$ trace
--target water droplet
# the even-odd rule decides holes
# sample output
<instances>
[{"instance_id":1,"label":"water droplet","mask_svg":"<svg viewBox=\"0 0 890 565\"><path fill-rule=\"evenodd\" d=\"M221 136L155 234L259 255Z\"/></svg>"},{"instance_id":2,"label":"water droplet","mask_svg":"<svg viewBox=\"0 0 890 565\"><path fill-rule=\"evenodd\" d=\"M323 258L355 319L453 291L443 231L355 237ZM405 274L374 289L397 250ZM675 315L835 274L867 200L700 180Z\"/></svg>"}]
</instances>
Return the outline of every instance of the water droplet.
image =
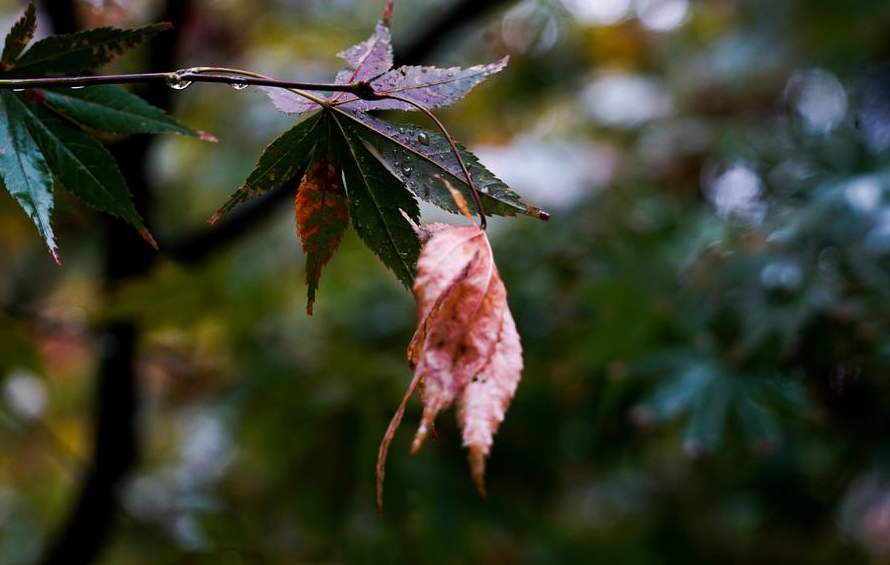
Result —
<instances>
[{"instance_id":1,"label":"water droplet","mask_svg":"<svg viewBox=\"0 0 890 565\"><path fill-rule=\"evenodd\" d=\"M239 91L246 89L249 85L243 82L234 82L230 83L230 85L234 90Z\"/></svg>"},{"instance_id":2,"label":"water droplet","mask_svg":"<svg viewBox=\"0 0 890 565\"><path fill-rule=\"evenodd\" d=\"M398 133L402 135L406 134L405 133L405 128L403 127L399 127L398 129Z\"/></svg>"},{"instance_id":3,"label":"water droplet","mask_svg":"<svg viewBox=\"0 0 890 565\"><path fill-rule=\"evenodd\" d=\"M353 205L356 207L358 207L360 204L360 200L358 199L354 199L353 201Z\"/></svg>"},{"instance_id":4,"label":"water droplet","mask_svg":"<svg viewBox=\"0 0 890 565\"><path fill-rule=\"evenodd\" d=\"M411 129L408 130L408 134L410 137L414 137L415 135L415 130Z\"/></svg>"},{"instance_id":5,"label":"water droplet","mask_svg":"<svg viewBox=\"0 0 890 565\"><path fill-rule=\"evenodd\" d=\"M166 80L166 84L171 88L175 90L183 90L191 85L192 81L184 80L181 76L192 71L189 69L181 69L177 71L169 74Z\"/></svg>"},{"instance_id":6,"label":"water droplet","mask_svg":"<svg viewBox=\"0 0 890 565\"><path fill-rule=\"evenodd\" d=\"M14 87L13 92L23 92L27 89L21 88L15 88Z\"/></svg>"},{"instance_id":7,"label":"water droplet","mask_svg":"<svg viewBox=\"0 0 890 565\"><path fill-rule=\"evenodd\" d=\"M81 85L77 86L71 86L70 89L73 90L79 90L85 88L85 86Z\"/></svg>"},{"instance_id":8,"label":"water droplet","mask_svg":"<svg viewBox=\"0 0 890 565\"><path fill-rule=\"evenodd\" d=\"M177 75L175 75L166 81L168 86L172 89L177 90L183 90L189 87L193 83L182 79Z\"/></svg>"},{"instance_id":9,"label":"water droplet","mask_svg":"<svg viewBox=\"0 0 890 565\"><path fill-rule=\"evenodd\" d=\"M413 170L410 166L406 165L402 165L402 170L405 176L410 176Z\"/></svg>"},{"instance_id":10,"label":"water droplet","mask_svg":"<svg viewBox=\"0 0 890 565\"><path fill-rule=\"evenodd\" d=\"M419 131L417 138L418 142L422 144L423 145L429 145L430 141L428 136L425 132L421 131L420 133Z\"/></svg>"},{"instance_id":11,"label":"water droplet","mask_svg":"<svg viewBox=\"0 0 890 565\"><path fill-rule=\"evenodd\" d=\"M408 256L408 252L404 251L399 251L399 256L403 258L407 257Z\"/></svg>"},{"instance_id":12,"label":"water droplet","mask_svg":"<svg viewBox=\"0 0 890 565\"><path fill-rule=\"evenodd\" d=\"M449 78L453 78L454 76L454 72L449 72L451 71L447 72L447 77Z\"/></svg>"}]
</instances>

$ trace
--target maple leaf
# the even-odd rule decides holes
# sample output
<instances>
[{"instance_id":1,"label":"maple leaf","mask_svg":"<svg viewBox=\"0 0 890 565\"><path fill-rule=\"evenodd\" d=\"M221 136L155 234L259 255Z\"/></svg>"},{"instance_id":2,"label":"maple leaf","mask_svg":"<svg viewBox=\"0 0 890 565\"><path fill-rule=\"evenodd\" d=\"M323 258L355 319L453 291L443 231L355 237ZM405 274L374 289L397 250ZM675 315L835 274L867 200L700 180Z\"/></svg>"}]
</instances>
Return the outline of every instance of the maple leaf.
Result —
<instances>
[{"instance_id":1,"label":"maple leaf","mask_svg":"<svg viewBox=\"0 0 890 565\"><path fill-rule=\"evenodd\" d=\"M395 100L363 100L342 91L316 102L284 88L260 87L279 109L289 114L318 110L268 145L248 179L210 219L211 225L235 206L279 187L292 187L304 174L311 155L341 172L350 221L361 239L407 287L413 285L420 242L412 224L420 219L417 197L455 213L460 212L451 195L451 187L475 202L474 186L485 214L508 216L522 214L548 220L547 212L526 203L480 163L476 156L444 134L415 126L395 125L366 114L371 109L416 109L409 104ZM389 1L373 34L365 41L338 54L347 64L337 75L336 82L343 85L368 80L378 94L392 93L427 107L438 107L458 100L485 77L503 68L507 61L464 69L439 69L432 67L402 67L392 70L393 54L389 23L393 4ZM304 237L311 306L321 269L330 257L327 253L321 263L313 263L318 257L306 250L307 241ZM333 238L321 246L333 254L337 247ZM469 205L473 213L480 213L475 203Z\"/></svg>"},{"instance_id":2,"label":"maple leaf","mask_svg":"<svg viewBox=\"0 0 890 565\"><path fill-rule=\"evenodd\" d=\"M303 245L303 250L306 255L306 272L308 291L307 313L311 316L316 292L323 267L327 264L339 245L348 226L349 217L348 204L342 182L342 172L339 166L329 161L323 156L314 162L301 180L295 204L295 212L297 228Z\"/></svg>"},{"instance_id":3,"label":"maple leaf","mask_svg":"<svg viewBox=\"0 0 890 565\"><path fill-rule=\"evenodd\" d=\"M194 136L209 140L213 138L183 125L159 109L120 88L109 86L94 86L81 89L30 89L22 94L6 90L0 92L0 176L8 191L33 221L57 263L59 257L51 222L53 206L53 178L87 204L130 223L151 246L157 246L135 207L125 181L111 153L89 134L97 131L123 134L168 132ZM104 64L162 31L171 28L169 24L156 24L137 29L98 28L72 34L53 35L35 42L26 50L36 30L36 8L32 1L7 35L0 61L0 73L5 77L49 76L89 70Z\"/></svg>"},{"instance_id":4,"label":"maple leaf","mask_svg":"<svg viewBox=\"0 0 890 565\"><path fill-rule=\"evenodd\" d=\"M464 447L468 448L471 473L479 493L484 494L484 469L494 436L519 382L523 366L520 340L507 301L506 290L495 265L490 245L484 231L475 225L456 227L443 224L432 224L418 228L423 245L413 290L418 306L418 328L408 348L408 360L414 370L414 377L380 445L377 468L377 504L381 510L386 455L392 438L402 419L406 403L418 386L422 385L423 416L412 444L412 452L416 452L431 431L438 412L457 402L457 416ZM458 206L469 216L466 204L461 195L453 190Z\"/></svg>"},{"instance_id":5,"label":"maple leaf","mask_svg":"<svg viewBox=\"0 0 890 565\"><path fill-rule=\"evenodd\" d=\"M393 70L393 55L389 22L394 4L389 1L374 33L366 40L338 54L349 66L336 74L335 84L351 84L357 82L368 82L378 95L396 95L420 104L429 109L440 108L454 103L462 98L475 86L489 76L502 70L508 62L508 57L487 65L478 65L463 69L458 67L442 68L431 66L402 66ZM408 110L418 110L414 105L394 99L364 100L353 94L338 92L327 98L328 102L339 107L364 111L389 109ZM310 101L293 92L281 89L261 87L280 111L287 113L302 113L321 108L316 102Z\"/></svg>"},{"instance_id":6,"label":"maple leaf","mask_svg":"<svg viewBox=\"0 0 890 565\"><path fill-rule=\"evenodd\" d=\"M344 129L336 114L321 112L312 115L272 141L260 157L254 169L245 182L208 221L212 224L237 205L262 195L276 188L292 186L297 179L302 179L311 155L316 160L325 159L329 166L341 171L348 202L348 215L354 228L362 240L406 286L413 282L415 264L420 248L420 243L411 225L401 213L406 213L413 222L419 219L419 208L413 196L361 140L351 132Z\"/></svg>"}]
</instances>

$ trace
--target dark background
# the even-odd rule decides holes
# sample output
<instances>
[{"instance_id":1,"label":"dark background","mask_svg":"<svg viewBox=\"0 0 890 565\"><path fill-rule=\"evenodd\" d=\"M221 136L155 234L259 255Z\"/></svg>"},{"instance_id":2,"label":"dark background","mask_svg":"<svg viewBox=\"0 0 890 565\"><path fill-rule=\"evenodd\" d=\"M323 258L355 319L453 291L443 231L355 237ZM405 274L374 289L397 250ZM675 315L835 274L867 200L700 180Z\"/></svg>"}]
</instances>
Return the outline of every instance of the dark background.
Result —
<instances>
[{"instance_id":1,"label":"dark background","mask_svg":"<svg viewBox=\"0 0 890 565\"><path fill-rule=\"evenodd\" d=\"M526 370L489 459L487 500L475 495L451 412L439 416L439 437L412 458L407 449L420 404L414 400L389 457L385 519L377 519L372 500L376 446L412 375L403 356L415 322L411 294L350 234L325 273L312 319L304 312L303 258L293 225L292 194L284 191L246 207L212 230L203 223L246 176L265 143L294 122L252 89L238 92L221 85L136 90L192 126L218 135L218 145L177 137L108 140L162 249L155 254L123 223L101 217L59 188L54 222L64 265L57 268L15 201L0 195L0 564L483 563L487 564L638 563L890 563L890 133L890 5L884 0L523 0L399 0L392 24L399 62L466 66L512 55L511 66L440 116L504 181L554 216L549 224L526 218L495 220L489 232L524 344ZM199 65L235 66L285 79L330 80L339 65L334 53L368 37L384 3L353 0L161 0L77 1L40 1L40 33L168 20L177 28L108 69L118 71L163 70ZM0 28L8 30L24 4L2 0ZM424 124L418 115L394 114L388 118ZM449 219L425 207L425 220Z\"/></svg>"}]
</instances>

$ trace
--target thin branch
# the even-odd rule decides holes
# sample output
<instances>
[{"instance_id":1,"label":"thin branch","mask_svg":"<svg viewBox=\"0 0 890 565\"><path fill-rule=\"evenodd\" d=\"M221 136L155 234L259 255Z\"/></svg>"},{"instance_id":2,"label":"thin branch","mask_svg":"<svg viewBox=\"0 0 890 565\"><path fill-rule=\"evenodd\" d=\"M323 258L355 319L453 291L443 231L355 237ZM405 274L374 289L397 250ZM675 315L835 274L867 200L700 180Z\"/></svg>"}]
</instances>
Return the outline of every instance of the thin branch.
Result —
<instances>
[{"instance_id":1,"label":"thin branch","mask_svg":"<svg viewBox=\"0 0 890 565\"><path fill-rule=\"evenodd\" d=\"M368 96L368 83L336 84L277 80L244 70L209 67L198 67L171 72L164 72L62 77L12 79L0 79L0 89L23 90L30 88L66 87L75 88L98 85L144 83L159 82L164 83L175 89L182 89L193 83L200 82L250 86L261 86L285 88L319 103L318 98L303 92L308 91L348 92L360 97ZM217 70L222 72L206 72L209 70Z\"/></svg>"}]
</instances>

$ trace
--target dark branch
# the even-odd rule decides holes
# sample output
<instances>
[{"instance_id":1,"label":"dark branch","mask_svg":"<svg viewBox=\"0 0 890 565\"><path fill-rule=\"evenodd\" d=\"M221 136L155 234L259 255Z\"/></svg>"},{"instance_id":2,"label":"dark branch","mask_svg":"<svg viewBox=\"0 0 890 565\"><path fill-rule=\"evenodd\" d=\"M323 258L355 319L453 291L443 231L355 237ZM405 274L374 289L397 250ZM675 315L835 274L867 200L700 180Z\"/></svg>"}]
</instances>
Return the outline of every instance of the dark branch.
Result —
<instances>
[{"instance_id":1,"label":"dark branch","mask_svg":"<svg viewBox=\"0 0 890 565\"><path fill-rule=\"evenodd\" d=\"M424 63L433 52L444 44L446 39L462 27L470 26L479 19L488 15L498 7L510 3L505 0L457 0L450 5L439 17L431 19L429 24L418 32L408 41L403 45L397 45L394 51L396 59L396 65Z\"/></svg>"},{"instance_id":2,"label":"dark branch","mask_svg":"<svg viewBox=\"0 0 890 565\"><path fill-rule=\"evenodd\" d=\"M139 340L139 326L132 320L123 319L111 322L99 330L102 346L95 393L93 443L90 466L83 470L83 478L74 502L43 557L43 565L85 565L95 560L110 535L118 507L119 488L135 463L140 451L136 416L139 390L136 374L136 351ZM126 281L146 276L157 257L123 221L104 216L102 222L106 250L103 286L107 293ZM148 149L153 138L149 135L131 138L112 147L138 209L147 215L151 208L151 195L146 168ZM174 32L152 38L149 70L175 68L173 56L183 22L192 4L187 0L169 0L163 17L174 24ZM73 0L46 0L43 4L56 33L75 31ZM163 108L169 104L169 89L161 83L142 94L152 103Z\"/></svg>"}]
</instances>

